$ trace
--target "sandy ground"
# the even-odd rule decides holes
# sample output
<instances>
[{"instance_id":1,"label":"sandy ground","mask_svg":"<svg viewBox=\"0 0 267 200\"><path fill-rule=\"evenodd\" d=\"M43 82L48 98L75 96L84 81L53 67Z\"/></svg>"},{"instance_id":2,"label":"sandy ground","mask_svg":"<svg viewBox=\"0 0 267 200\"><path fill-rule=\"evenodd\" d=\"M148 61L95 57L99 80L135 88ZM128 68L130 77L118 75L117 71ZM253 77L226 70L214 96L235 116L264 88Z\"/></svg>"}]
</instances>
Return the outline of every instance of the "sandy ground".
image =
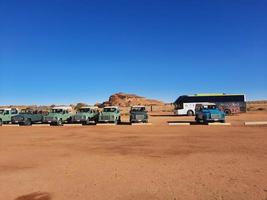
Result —
<instances>
[{"instance_id":1,"label":"sandy ground","mask_svg":"<svg viewBox=\"0 0 267 200\"><path fill-rule=\"evenodd\" d=\"M168 126L166 121L190 121L193 117L151 116L152 126L129 126L125 125L115 126L65 127L0 127L0 200L51 200L119 199L148 199L193 200L197 199L204 200L214 199L223 200L237 200L241 199L254 200L267 200L267 126L244 127L240 125L245 121L267 121L267 112L257 112L242 115L228 117L228 121L232 122L234 126L219 127L199 125L191 126Z\"/></svg>"}]
</instances>

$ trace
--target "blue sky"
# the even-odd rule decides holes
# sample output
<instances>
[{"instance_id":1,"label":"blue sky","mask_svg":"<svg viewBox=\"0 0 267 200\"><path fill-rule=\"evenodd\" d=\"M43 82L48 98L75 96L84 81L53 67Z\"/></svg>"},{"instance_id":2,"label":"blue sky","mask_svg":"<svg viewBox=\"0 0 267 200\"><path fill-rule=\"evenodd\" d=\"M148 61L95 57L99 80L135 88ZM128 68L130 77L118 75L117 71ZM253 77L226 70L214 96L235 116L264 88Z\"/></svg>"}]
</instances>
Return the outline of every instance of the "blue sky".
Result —
<instances>
[{"instance_id":1,"label":"blue sky","mask_svg":"<svg viewBox=\"0 0 267 200\"><path fill-rule=\"evenodd\" d=\"M245 93L248 99L267 99L267 0L255 0L205 0L201 1L191 0L182 1L162 0L123 0L105 1L97 0L93 1L79 0L0 0L0 104L65 104L81 102L93 103L105 101L111 94L118 92L132 93L169 102L174 101L179 95L201 93Z\"/></svg>"}]
</instances>

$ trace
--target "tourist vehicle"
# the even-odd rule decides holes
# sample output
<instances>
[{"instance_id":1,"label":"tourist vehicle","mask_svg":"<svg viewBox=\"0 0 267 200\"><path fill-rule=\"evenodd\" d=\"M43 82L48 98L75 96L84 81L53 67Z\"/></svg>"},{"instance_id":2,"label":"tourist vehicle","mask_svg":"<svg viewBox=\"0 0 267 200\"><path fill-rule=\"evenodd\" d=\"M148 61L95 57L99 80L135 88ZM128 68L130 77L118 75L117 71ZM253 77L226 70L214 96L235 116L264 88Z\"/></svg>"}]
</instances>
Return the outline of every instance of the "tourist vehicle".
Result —
<instances>
[{"instance_id":1,"label":"tourist vehicle","mask_svg":"<svg viewBox=\"0 0 267 200\"><path fill-rule=\"evenodd\" d=\"M98 122L111 122L115 124L117 124L121 122L121 116L120 112L119 107L115 106L106 106L108 107L104 107L102 112L100 112L98 120Z\"/></svg>"},{"instance_id":2,"label":"tourist vehicle","mask_svg":"<svg viewBox=\"0 0 267 200\"><path fill-rule=\"evenodd\" d=\"M195 119L197 123L203 122L201 123L215 122L219 122L224 123L225 121L225 113L218 108L216 104L212 103L206 103L202 104L197 104L196 106L195 115Z\"/></svg>"},{"instance_id":3,"label":"tourist vehicle","mask_svg":"<svg viewBox=\"0 0 267 200\"><path fill-rule=\"evenodd\" d=\"M179 97L174 103L175 108L174 113L176 115L186 115L190 116L195 115L195 108L196 104L205 103L215 103L218 107L219 109L223 111L228 115L242 112L246 112L246 107L245 96L241 94L227 94L224 93L220 94L198 94L189 96L185 95Z\"/></svg>"},{"instance_id":4,"label":"tourist vehicle","mask_svg":"<svg viewBox=\"0 0 267 200\"><path fill-rule=\"evenodd\" d=\"M72 108L69 106L56 106L51 109L51 110L47 115L43 117L43 123L47 123L52 125L56 125L60 126L64 124L62 123L70 123L72 120Z\"/></svg>"},{"instance_id":5,"label":"tourist vehicle","mask_svg":"<svg viewBox=\"0 0 267 200\"><path fill-rule=\"evenodd\" d=\"M24 125L29 126L33 123L41 123L43 118L43 117L42 113L37 110L36 110L29 108L25 108L27 109L23 109L16 115L11 117L11 123L14 124Z\"/></svg>"},{"instance_id":6,"label":"tourist vehicle","mask_svg":"<svg viewBox=\"0 0 267 200\"><path fill-rule=\"evenodd\" d=\"M11 117L17 115L18 113L18 109L14 108L0 108L0 126L2 126L2 124L6 124L11 122Z\"/></svg>"},{"instance_id":7,"label":"tourist vehicle","mask_svg":"<svg viewBox=\"0 0 267 200\"><path fill-rule=\"evenodd\" d=\"M72 121L74 123L82 123L83 125L87 125L92 123L96 124L98 121L99 113L97 107L84 106L84 107L79 108L76 114L74 116L73 114Z\"/></svg>"},{"instance_id":8,"label":"tourist vehicle","mask_svg":"<svg viewBox=\"0 0 267 200\"><path fill-rule=\"evenodd\" d=\"M130 112L130 123L135 123L140 122L147 123L148 121L148 114L146 110L145 106L132 106Z\"/></svg>"}]
</instances>

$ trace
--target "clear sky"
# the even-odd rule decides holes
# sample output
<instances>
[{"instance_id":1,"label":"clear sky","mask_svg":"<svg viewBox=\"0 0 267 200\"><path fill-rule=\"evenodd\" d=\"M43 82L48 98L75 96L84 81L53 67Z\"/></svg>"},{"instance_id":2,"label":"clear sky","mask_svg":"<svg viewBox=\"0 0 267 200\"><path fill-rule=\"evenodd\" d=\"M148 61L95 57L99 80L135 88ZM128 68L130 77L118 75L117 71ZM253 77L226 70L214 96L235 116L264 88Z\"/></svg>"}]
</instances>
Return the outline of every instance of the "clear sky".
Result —
<instances>
[{"instance_id":1,"label":"clear sky","mask_svg":"<svg viewBox=\"0 0 267 200\"><path fill-rule=\"evenodd\" d=\"M132 93L169 102L173 102L179 95L201 93L245 93L248 99L267 99L267 0L261 0L161 0L90 0L0 0L0 104L65 104L81 102L93 103L105 101L111 94L118 92Z\"/></svg>"}]
</instances>

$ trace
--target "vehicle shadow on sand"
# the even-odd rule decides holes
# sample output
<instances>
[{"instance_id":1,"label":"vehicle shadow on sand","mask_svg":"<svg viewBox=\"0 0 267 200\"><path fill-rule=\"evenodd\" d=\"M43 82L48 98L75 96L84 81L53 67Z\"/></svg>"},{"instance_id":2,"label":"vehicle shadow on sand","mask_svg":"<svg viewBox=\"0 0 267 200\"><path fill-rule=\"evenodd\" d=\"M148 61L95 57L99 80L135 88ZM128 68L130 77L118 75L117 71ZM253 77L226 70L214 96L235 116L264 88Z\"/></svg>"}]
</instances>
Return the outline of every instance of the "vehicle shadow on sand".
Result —
<instances>
[{"instance_id":1,"label":"vehicle shadow on sand","mask_svg":"<svg viewBox=\"0 0 267 200\"><path fill-rule=\"evenodd\" d=\"M148 116L157 117L178 117L183 115L176 116L178 115L168 114L151 114ZM184 116L186 116L185 114Z\"/></svg>"},{"instance_id":2,"label":"vehicle shadow on sand","mask_svg":"<svg viewBox=\"0 0 267 200\"><path fill-rule=\"evenodd\" d=\"M46 192L36 192L32 193L25 195L20 196L14 199L15 200L51 200L52 198L50 194Z\"/></svg>"},{"instance_id":3,"label":"vehicle shadow on sand","mask_svg":"<svg viewBox=\"0 0 267 200\"><path fill-rule=\"evenodd\" d=\"M195 121L190 121L180 120L176 121L178 120L174 121L167 121L167 123L178 123L176 124L182 123L180 124L186 123L190 123L190 125L203 125L203 123L199 123Z\"/></svg>"}]
</instances>

